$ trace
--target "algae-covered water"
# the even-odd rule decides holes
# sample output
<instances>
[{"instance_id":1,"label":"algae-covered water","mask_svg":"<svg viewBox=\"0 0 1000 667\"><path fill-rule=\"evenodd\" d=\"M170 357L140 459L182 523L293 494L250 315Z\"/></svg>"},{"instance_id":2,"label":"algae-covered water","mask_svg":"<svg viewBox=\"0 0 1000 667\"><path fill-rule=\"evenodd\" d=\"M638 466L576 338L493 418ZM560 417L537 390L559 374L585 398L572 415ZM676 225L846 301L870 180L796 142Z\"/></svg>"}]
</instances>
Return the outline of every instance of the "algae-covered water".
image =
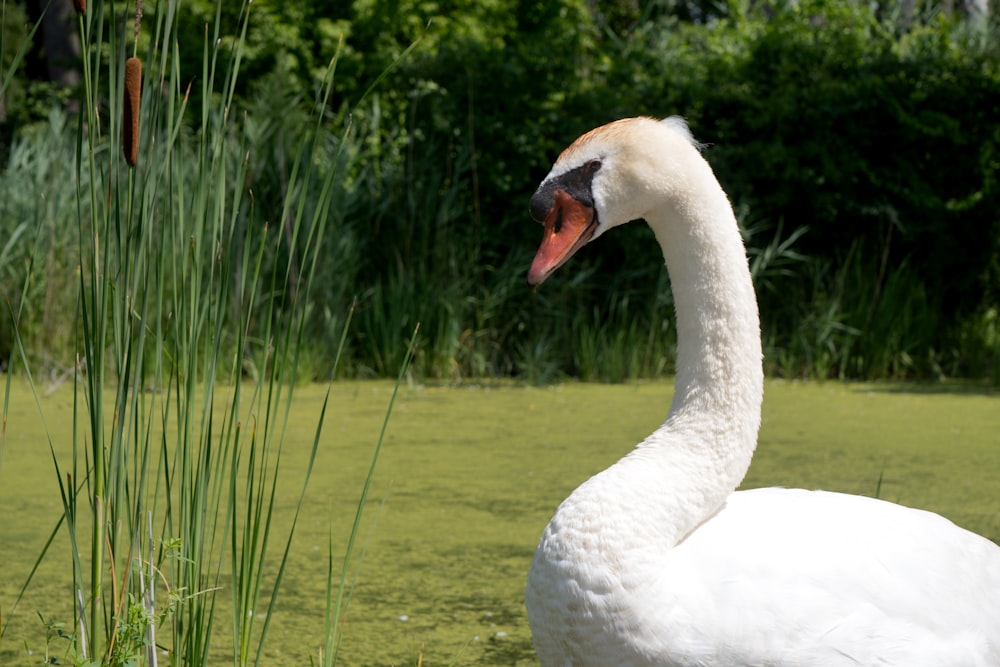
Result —
<instances>
[{"instance_id":1,"label":"algae-covered water","mask_svg":"<svg viewBox=\"0 0 1000 667\"><path fill-rule=\"evenodd\" d=\"M666 381L624 385L568 384L542 388L497 384L454 387L404 387L399 395L378 466L365 523L366 550L343 626L340 665L519 665L535 665L523 604L523 587L536 541L558 503L578 484L625 453L664 419L672 385ZM1000 398L983 391L891 385L820 384L768 381L760 444L745 487L776 485L826 489L873 495L942 513L962 525L1000 542ZM334 384L320 455L271 627L265 665L306 665L322 643L327 550L332 530L336 550L342 550L393 386L387 382L347 382ZM8 614L17 592L58 517L60 505L53 467L38 413L26 387L14 385L0 467L0 612L10 625L0 648L0 664L40 664L45 639L36 611L51 619L71 620L67 545L60 537L13 618ZM284 487L278 502L285 526L290 519L326 386L298 387L282 468ZM65 387L44 399L43 412L62 455L68 450L72 395ZM224 645L225 622L215 630Z\"/></svg>"}]
</instances>

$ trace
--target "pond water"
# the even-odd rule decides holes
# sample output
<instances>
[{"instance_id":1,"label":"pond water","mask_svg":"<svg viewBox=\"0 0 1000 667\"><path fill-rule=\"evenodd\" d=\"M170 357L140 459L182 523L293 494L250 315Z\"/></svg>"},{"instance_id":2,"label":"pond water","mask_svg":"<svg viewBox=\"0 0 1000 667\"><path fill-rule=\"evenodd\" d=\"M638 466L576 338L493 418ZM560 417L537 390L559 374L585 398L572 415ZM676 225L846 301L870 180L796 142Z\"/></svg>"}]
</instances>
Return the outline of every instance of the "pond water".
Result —
<instances>
[{"instance_id":1,"label":"pond water","mask_svg":"<svg viewBox=\"0 0 1000 667\"><path fill-rule=\"evenodd\" d=\"M663 381L620 385L570 383L541 388L492 383L462 386L414 386L401 389L379 460L357 550L364 551L359 568L352 571L349 605L343 617L339 662L348 665L535 665L522 599L524 583L537 539L559 502L580 482L613 462L664 420L670 400L671 383ZM942 513L965 527L1000 541L1000 399L987 392L953 388L768 381L759 449L744 486L798 486L872 495ZM322 647L329 545L340 559L392 390L391 382L334 383L320 450L270 628L264 665L307 665ZM0 610L8 630L0 646L0 664L39 664L45 648L44 631L36 613L72 625L68 547L62 531L13 618L10 607L60 514L60 502L45 432L29 392L15 382L0 465ZM288 532L326 386L297 387L283 456L276 533ZM73 400L69 388L62 388L43 399L43 411L59 457L68 457ZM217 626L220 665L231 659L226 641L227 620ZM282 545L275 541L270 562L276 568ZM25 656L25 638L34 655Z\"/></svg>"}]
</instances>

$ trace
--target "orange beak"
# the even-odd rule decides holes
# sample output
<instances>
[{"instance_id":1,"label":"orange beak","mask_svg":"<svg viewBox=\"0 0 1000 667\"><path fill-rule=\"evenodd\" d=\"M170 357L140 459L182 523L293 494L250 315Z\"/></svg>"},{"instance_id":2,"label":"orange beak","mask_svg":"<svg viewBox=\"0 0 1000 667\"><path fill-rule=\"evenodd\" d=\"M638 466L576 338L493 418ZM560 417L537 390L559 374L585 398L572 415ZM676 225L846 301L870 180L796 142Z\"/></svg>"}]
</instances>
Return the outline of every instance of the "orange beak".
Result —
<instances>
[{"instance_id":1,"label":"orange beak","mask_svg":"<svg viewBox=\"0 0 1000 667\"><path fill-rule=\"evenodd\" d=\"M562 189L556 189L553 194L553 204L544 221L544 232L541 244L529 270L527 279L530 286L537 287L553 272L564 263L581 247L591 240L597 226L593 208L580 202Z\"/></svg>"}]
</instances>

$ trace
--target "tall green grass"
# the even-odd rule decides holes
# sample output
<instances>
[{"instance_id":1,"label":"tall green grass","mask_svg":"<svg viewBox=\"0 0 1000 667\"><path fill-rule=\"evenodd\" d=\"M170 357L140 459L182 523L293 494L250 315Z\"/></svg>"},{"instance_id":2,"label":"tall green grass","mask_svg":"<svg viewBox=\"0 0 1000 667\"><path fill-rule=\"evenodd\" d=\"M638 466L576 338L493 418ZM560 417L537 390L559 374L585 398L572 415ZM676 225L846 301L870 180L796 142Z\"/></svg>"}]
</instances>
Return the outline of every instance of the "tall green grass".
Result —
<instances>
[{"instance_id":1,"label":"tall green grass","mask_svg":"<svg viewBox=\"0 0 1000 667\"><path fill-rule=\"evenodd\" d=\"M586 252L574 269L532 294L522 280L537 240L534 226L526 218L523 243L498 256L487 243L492 222L487 215L473 221L459 200L471 185L468 163L455 163L447 179L431 156L415 153L401 170L367 141L378 105L366 106L346 136L333 136L328 125L348 122L344 114L329 115L323 124L312 124L313 108L275 82L247 104L245 119L216 120L222 107L183 108L187 83L165 78L177 109L151 112L164 118L182 111L185 122L174 122L172 145L153 137L158 177L193 194L198 207L230 207L234 281L210 313L228 325L217 342L220 356L240 354L243 374L256 378L267 371L267 340L256 327L241 342L235 321L244 316L256 326L282 319L293 302L301 304L301 336L296 346L298 380L329 379L348 310L357 298L357 313L337 374L352 377L391 377L406 354L404 341L418 320L423 331L412 371L417 377L454 379L513 375L534 383L568 376L604 382L672 373L671 299L663 264L645 230L623 228ZM908 379L954 376L997 378L1000 355L988 306L957 322L944 322L909 262L886 266L881 249L859 244L840 256L805 255L800 247L811 231L751 218L746 240L761 306L768 372L782 377ZM26 130L12 147L10 161L0 185L0 223L6 234L0 250L3 299L15 309L33 363L50 378L67 377L75 364L75 330L54 324L75 308L76 255L76 206L71 191L47 186L72 179L89 189L90 172L75 173L61 156L73 150L73 133L59 112L47 124ZM207 225L184 208L187 199L152 181L136 183L136 203L151 216L179 214L202 230ZM295 231L295 220L318 218L326 223L321 244ZM182 229L155 230L172 236L162 249L190 246L190 234ZM8 358L13 344L9 319L0 325L0 357ZM316 253L308 294L300 294L308 246ZM193 145L201 140L189 127L215 125L215 144ZM206 178L234 193L220 201L203 184ZM310 170L340 175L331 182L300 176ZM165 299L176 289L171 281L155 280ZM236 289L252 289L256 298L243 305ZM185 265L171 263L163 275L174 276ZM189 100L214 97L202 90L192 90ZM613 282L606 279L609 263L618 267ZM260 267L247 262L259 252Z\"/></svg>"},{"instance_id":2,"label":"tall green grass","mask_svg":"<svg viewBox=\"0 0 1000 667\"><path fill-rule=\"evenodd\" d=\"M879 266L854 247L845 258L803 257L803 270L778 282L780 289L762 295L761 308L765 341L765 358L769 374L789 378L845 379L858 377L908 379L944 376L937 363L948 356L947 351L935 350L934 342L941 339L940 323L935 311L939 306L929 299L921 281L905 262L891 272L879 272ZM781 322L792 322L792 327L783 326Z\"/></svg>"},{"instance_id":3,"label":"tall green grass","mask_svg":"<svg viewBox=\"0 0 1000 667\"><path fill-rule=\"evenodd\" d=\"M12 372L26 373L37 401L44 387L35 370L54 366L39 354L38 335L75 356L68 379L74 383L73 442L68 460L48 437L63 512L60 521L69 539L73 583L60 627L68 661L78 665L259 664L321 436L326 403L319 415L306 471L281 470L295 385L306 372L310 310L328 253L323 244L335 231L342 148L327 128L336 61L332 60L302 130L282 144L280 196L259 204L254 197L253 172L275 155L255 153L268 120L256 125L234 94L251 14L251 2L244 2L235 40L222 40L221 3L216 5L216 20L196 42L176 31L177 2L147 6L95 1L79 17L84 80L81 114L71 144L55 112L48 130L14 147L5 187L14 196L3 201L17 225L2 249L5 259L21 245L20 292L7 297ZM124 86L126 58L136 56L143 62L139 135L130 137ZM326 638L314 638L323 665L335 662L337 615L345 601L346 574L330 580L331 615ZM328 378L334 374L343 349L350 309L325 314ZM302 484L290 522L273 504L279 484ZM203 52L201 72L180 72L180 48ZM395 364L405 370L414 342L402 336ZM363 495L349 545L359 532ZM126 159L138 139L136 165ZM338 570L353 567L350 550Z\"/></svg>"},{"instance_id":4,"label":"tall green grass","mask_svg":"<svg viewBox=\"0 0 1000 667\"><path fill-rule=\"evenodd\" d=\"M302 335L296 347L298 380L326 380L333 372L350 377L392 377L405 353L404 341L418 320L423 326L412 374L451 381L486 376L514 376L533 383L570 376L605 382L672 373L671 301L661 257L646 230L621 228L581 254L574 266L532 295L524 286L524 273L539 239L526 211L527 199L503 201L503 193L530 190L555 155L532 154L530 165L509 163L502 183L497 160L487 169L484 160L504 146L486 146L483 138L540 130L529 122L503 133L470 105L466 122L449 133L428 125L426 110L449 95L413 81L411 113L400 113L398 98L373 95L349 109L325 109L326 122L314 124L316 106L280 72L257 80L250 100L237 99L211 40L218 37L227 48L240 42L231 32L215 27L200 50L207 65L202 72L182 72L180 83L162 73L184 61L150 39L155 86L171 85L174 109L148 110L162 124L188 102L174 133L156 146L177 145L170 182L200 184L206 159L227 167L211 177L240 194L221 203L233 207L234 245L261 253L257 296L245 314L256 327L243 342L227 331L218 342L220 356L241 354L242 373L255 378L267 373L268 340L259 334L264 323L283 319L293 302L301 303ZM893 249L876 234L840 251L818 251L815 240L830 232L755 212L747 222L747 241L761 305L768 373L786 377L893 379L934 379L946 376L997 378L1000 354L995 333L995 306L987 297L977 309L959 311L953 319L914 257L903 258L899 233ZM57 112L48 122L18 134L0 189L0 296L14 308L33 363L55 378L67 375L76 363L75 332L52 324L74 307L76 206L67 192L50 192L48 182L91 178L63 158L76 133ZM295 218L326 220L307 299L299 293L309 237L295 234ZM183 210L168 188L151 185L148 168L135 190L146 210ZM232 289L213 312L230 326L244 314ZM354 298L358 301L354 328L348 331L341 364L333 358ZM13 341L9 320L0 322L0 364L10 357ZM705 153L724 173L727 157L723 146ZM340 174L332 183L300 176L313 170ZM208 126L217 129L214 142L200 149L194 146ZM247 226L269 223L266 241ZM250 280L234 258L234 280ZM201 194L198 206L219 205ZM350 121L351 133L331 132ZM166 21L167 10L146 20ZM205 89L217 62L212 90ZM185 243L175 234L171 248ZM892 219L903 230L910 222ZM174 287L163 284L165 299Z\"/></svg>"}]
</instances>

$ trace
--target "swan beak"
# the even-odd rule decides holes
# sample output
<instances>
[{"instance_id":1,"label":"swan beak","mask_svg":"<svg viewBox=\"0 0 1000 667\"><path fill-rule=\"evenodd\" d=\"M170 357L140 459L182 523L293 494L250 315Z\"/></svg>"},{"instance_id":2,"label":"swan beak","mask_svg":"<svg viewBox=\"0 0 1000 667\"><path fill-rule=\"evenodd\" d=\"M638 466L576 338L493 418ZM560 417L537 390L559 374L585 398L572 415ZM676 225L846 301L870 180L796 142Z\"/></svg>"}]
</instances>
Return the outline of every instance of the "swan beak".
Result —
<instances>
[{"instance_id":1,"label":"swan beak","mask_svg":"<svg viewBox=\"0 0 1000 667\"><path fill-rule=\"evenodd\" d=\"M593 208L579 201L562 189L556 189L553 194L553 204L545 218L543 239L529 270L527 280L530 287L537 287L553 272L564 263L581 247L592 239L597 226Z\"/></svg>"}]
</instances>

